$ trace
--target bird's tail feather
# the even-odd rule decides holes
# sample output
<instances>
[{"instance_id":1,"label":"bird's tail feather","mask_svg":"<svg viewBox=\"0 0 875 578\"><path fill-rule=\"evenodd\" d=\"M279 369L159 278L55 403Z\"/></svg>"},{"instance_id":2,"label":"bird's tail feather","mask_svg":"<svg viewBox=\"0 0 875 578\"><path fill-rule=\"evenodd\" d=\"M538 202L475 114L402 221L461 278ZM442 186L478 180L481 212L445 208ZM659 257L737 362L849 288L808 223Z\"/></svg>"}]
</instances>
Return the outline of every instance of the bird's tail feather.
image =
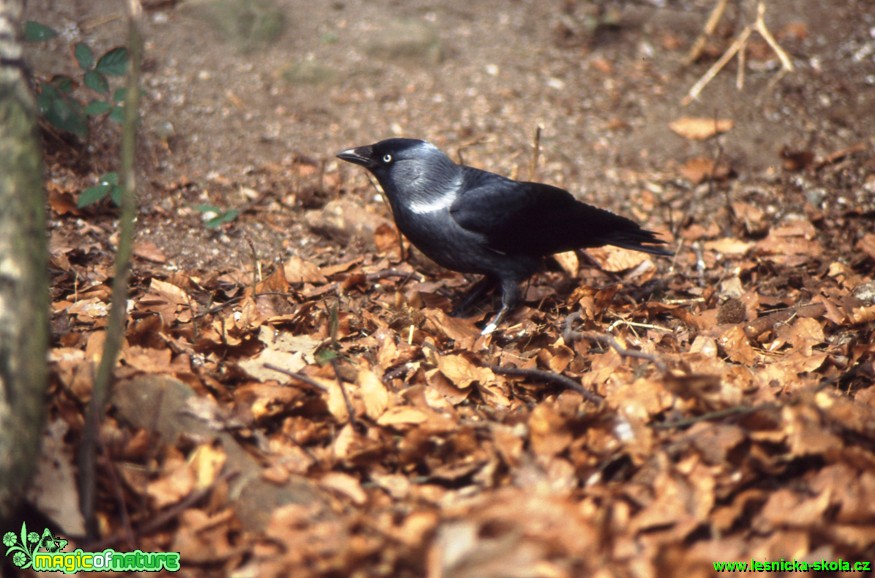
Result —
<instances>
[{"instance_id":1,"label":"bird's tail feather","mask_svg":"<svg viewBox=\"0 0 875 578\"><path fill-rule=\"evenodd\" d=\"M669 256L674 256L673 252L661 245L667 245L667 242L658 238L654 232L640 228L636 230L631 230L619 231L606 243L611 245L627 249L656 255Z\"/></svg>"}]
</instances>

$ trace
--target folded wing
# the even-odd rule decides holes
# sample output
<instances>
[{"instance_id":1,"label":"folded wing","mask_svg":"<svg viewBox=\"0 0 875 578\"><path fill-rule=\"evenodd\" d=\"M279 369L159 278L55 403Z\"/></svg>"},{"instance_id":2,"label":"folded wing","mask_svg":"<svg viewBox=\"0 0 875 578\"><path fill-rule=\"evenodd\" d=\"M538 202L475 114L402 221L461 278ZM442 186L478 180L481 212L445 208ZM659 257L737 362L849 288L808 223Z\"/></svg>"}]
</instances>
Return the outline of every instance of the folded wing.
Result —
<instances>
[{"instance_id":1,"label":"folded wing","mask_svg":"<svg viewBox=\"0 0 875 578\"><path fill-rule=\"evenodd\" d=\"M651 232L643 229L633 221L607 211L579 202L567 191L546 184L515 181L480 171L472 170L464 175L469 188L450 206L450 214L461 227L484 235L491 249L504 253L518 253L536 255L546 255L579 248L613 245L654 254L669 255L673 254L659 245L666 244Z\"/></svg>"}]
</instances>

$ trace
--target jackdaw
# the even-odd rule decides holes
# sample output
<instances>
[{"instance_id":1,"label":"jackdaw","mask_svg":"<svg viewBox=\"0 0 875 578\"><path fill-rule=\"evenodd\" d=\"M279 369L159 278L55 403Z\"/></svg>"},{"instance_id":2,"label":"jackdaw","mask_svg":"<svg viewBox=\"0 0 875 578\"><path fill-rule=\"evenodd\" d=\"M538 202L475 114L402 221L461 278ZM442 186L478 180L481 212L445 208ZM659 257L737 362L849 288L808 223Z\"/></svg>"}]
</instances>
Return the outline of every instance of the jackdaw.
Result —
<instances>
[{"instance_id":1,"label":"jackdaw","mask_svg":"<svg viewBox=\"0 0 875 578\"><path fill-rule=\"evenodd\" d=\"M667 243L631 220L578 201L568 191L546 184L516 181L499 175L456 163L431 143L416 139L394 138L368 145L344 150L337 154L338 158L365 167L375 176L387 196L398 228L422 253L446 268L460 272L481 274L485 277L474 286L455 311L463 310L496 285L500 286L501 308L483 330L484 335L493 332L520 300L520 283L536 272L545 256L576 249L611 245L668 257L673 253L662 247Z\"/></svg>"}]
</instances>

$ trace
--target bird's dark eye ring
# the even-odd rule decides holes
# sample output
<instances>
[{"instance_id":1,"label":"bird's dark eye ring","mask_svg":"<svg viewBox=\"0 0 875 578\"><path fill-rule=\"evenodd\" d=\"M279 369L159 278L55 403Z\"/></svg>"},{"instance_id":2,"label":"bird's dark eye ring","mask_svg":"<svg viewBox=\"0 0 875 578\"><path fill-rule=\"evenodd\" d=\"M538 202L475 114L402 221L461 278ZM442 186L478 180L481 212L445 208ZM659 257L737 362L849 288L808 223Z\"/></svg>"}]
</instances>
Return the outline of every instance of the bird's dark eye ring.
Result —
<instances>
[{"instance_id":1,"label":"bird's dark eye ring","mask_svg":"<svg viewBox=\"0 0 875 578\"><path fill-rule=\"evenodd\" d=\"M392 155L387 153L382 157L382 161L386 164L387 164L391 163L393 159Z\"/></svg>"}]
</instances>

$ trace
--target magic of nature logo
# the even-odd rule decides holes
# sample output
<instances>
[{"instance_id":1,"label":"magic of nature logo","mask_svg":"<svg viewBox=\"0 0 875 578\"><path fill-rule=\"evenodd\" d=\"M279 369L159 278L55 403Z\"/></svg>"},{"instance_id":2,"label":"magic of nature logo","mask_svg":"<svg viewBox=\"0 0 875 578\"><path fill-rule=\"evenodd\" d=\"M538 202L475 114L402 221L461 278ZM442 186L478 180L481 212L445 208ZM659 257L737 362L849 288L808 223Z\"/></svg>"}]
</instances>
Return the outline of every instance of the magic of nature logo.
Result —
<instances>
[{"instance_id":1,"label":"magic of nature logo","mask_svg":"<svg viewBox=\"0 0 875 578\"><path fill-rule=\"evenodd\" d=\"M68 544L67 540L55 535L47 528L41 533L27 530L26 524L22 523L20 533L9 531L3 534L2 541L6 549L6 557L11 556L12 564L20 569L31 569L35 571L60 571L68 574L93 571L136 572L156 572L164 570L174 572L180 570L180 554L176 552L145 552L138 550L123 552L108 548L98 552L83 551L81 548L71 552L63 552Z\"/></svg>"}]
</instances>

